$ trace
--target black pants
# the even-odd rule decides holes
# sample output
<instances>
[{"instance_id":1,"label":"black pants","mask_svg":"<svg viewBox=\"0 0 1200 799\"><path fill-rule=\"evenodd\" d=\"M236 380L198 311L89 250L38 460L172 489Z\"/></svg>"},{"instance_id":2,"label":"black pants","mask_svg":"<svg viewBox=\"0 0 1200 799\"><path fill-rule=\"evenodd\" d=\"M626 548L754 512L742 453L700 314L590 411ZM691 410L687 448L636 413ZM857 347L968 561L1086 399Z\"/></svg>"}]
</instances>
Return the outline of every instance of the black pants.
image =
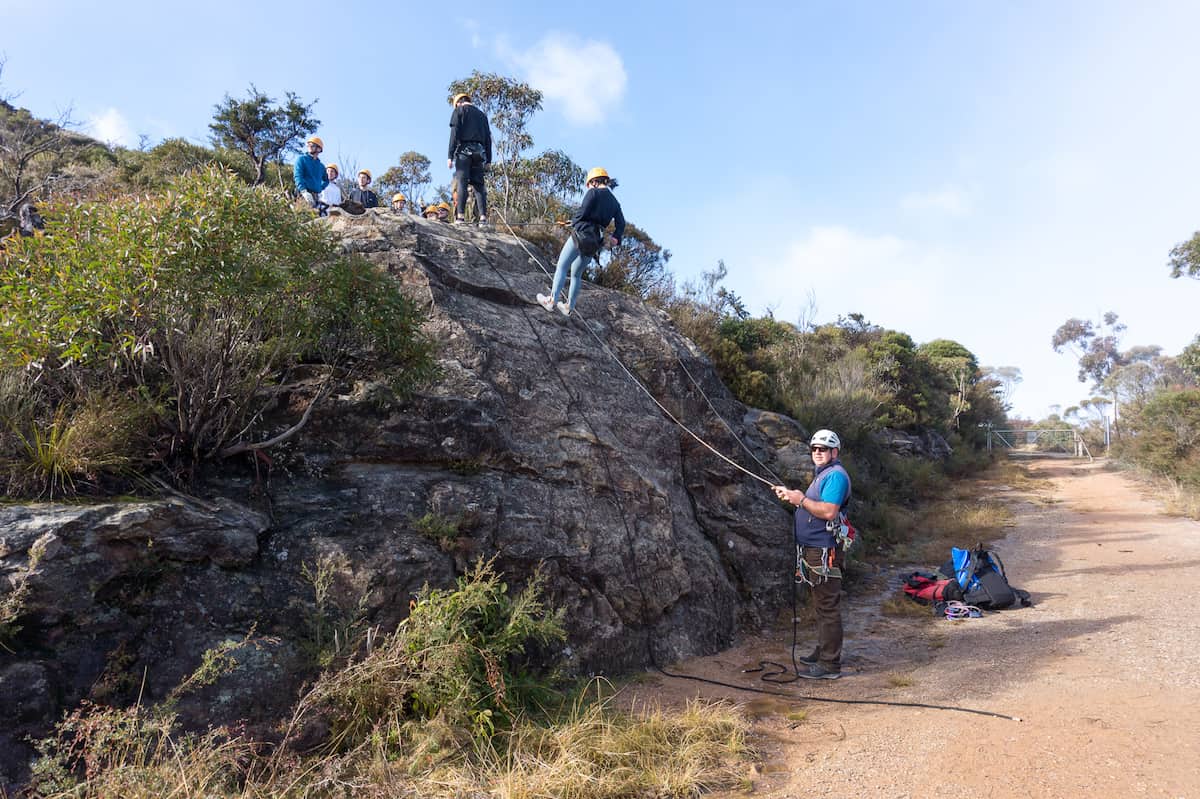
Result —
<instances>
[{"instance_id":1,"label":"black pants","mask_svg":"<svg viewBox=\"0 0 1200 799\"><path fill-rule=\"evenodd\" d=\"M455 183L457 190L457 195L455 212L456 218L464 218L468 185L475 189L476 202L479 218L486 218L486 189L484 181L485 165L483 152L467 146L459 149L455 156Z\"/></svg>"},{"instance_id":2,"label":"black pants","mask_svg":"<svg viewBox=\"0 0 1200 799\"><path fill-rule=\"evenodd\" d=\"M818 644L817 648L818 662L827 669L839 672L843 640L843 627L840 609L840 602L842 583L842 577L831 577L823 578L810 572L812 583L811 592L816 619ZM814 547L802 547L802 556L806 563L816 568L821 566L822 549ZM835 550L833 566L840 570L844 563L844 556L841 550Z\"/></svg>"}]
</instances>

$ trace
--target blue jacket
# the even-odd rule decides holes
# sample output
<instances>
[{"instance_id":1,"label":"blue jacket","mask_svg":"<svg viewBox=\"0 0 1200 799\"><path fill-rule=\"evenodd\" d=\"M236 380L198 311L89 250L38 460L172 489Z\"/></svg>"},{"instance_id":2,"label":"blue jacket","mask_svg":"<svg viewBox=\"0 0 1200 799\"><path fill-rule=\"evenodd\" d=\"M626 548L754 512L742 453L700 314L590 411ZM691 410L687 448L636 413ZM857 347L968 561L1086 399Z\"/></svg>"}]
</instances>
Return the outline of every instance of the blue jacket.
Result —
<instances>
[{"instance_id":1,"label":"blue jacket","mask_svg":"<svg viewBox=\"0 0 1200 799\"><path fill-rule=\"evenodd\" d=\"M850 496L851 486L850 478L839 460L835 460L819 470L805 493L806 497L812 500L837 504L839 509L844 508ZM836 545L833 533L828 530L826 520L815 517L798 507L794 516L794 529L796 545L823 548L832 548Z\"/></svg>"},{"instance_id":2,"label":"blue jacket","mask_svg":"<svg viewBox=\"0 0 1200 799\"><path fill-rule=\"evenodd\" d=\"M319 193L329 184L326 169L319 158L305 153L296 160L294 168L294 181L297 192L309 191L315 193Z\"/></svg>"}]
</instances>

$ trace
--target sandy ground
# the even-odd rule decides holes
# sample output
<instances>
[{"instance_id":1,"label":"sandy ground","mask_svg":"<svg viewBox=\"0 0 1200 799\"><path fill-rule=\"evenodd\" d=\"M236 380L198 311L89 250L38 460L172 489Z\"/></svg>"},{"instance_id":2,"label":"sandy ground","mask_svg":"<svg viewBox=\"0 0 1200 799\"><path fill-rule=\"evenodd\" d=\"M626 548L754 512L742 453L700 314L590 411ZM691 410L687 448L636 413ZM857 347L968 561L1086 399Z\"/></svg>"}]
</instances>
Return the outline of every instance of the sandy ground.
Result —
<instances>
[{"instance_id":1,"label":"sandy ground","mask_svg":"<svg viewBox=\"0 0 1200 799\"><path fill-rule=\"evenodd\" d=\"M881 615L880 602L891 595L904 563L843 603L847 637L843 680L794 683L779 689L796 695L957 705L1021 717L1019 722L941 710L833 704L759 696L659 675L630 688L640 699L727 698L743 704L754 721L752 742L761 756L742 789L719 797L893 797L1200 797L1200 523L1163 516L1157 501L1138 485L1097 465L1064 460L1033 462L1031 469L1052 481L1050 492L1029 494L993 487L1011 502L1018 524L992 547L1004 558L1011 584L1029 590L1036 604L1032 608L989 613L984 618L958 622ZM764 685L742 671L762 658L789 661L790 625L776 636L752 640L716 656L674 665L674 670L757 687ZM802 624L801 654L812 648L811 627Z\"/></svg>"}]
</instances>

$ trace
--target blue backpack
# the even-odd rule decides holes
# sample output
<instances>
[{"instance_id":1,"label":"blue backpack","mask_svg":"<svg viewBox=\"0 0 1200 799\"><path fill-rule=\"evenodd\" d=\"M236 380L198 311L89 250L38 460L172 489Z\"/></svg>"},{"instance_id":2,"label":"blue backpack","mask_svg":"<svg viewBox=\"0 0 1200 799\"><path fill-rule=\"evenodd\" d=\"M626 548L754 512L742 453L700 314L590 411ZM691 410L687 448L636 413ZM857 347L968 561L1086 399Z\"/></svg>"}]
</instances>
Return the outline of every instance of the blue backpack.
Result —
<instances>
[{"instance_id":1,"label":"blue backpack","mask_svg":"<svg viewBox=\"0 0 1200 799\"><path fill-rule=\"evenodd\" d=\"M952 558L940 569L944 574L957 580L964 593L964 603L985 609L1002 609L1017 605L1024 607L1032 604L1028 592L1014 588L1008 583L1003 563L997 555L984 549L981 544L973 549L952 548Z\"/></svg>"}]
</instances>

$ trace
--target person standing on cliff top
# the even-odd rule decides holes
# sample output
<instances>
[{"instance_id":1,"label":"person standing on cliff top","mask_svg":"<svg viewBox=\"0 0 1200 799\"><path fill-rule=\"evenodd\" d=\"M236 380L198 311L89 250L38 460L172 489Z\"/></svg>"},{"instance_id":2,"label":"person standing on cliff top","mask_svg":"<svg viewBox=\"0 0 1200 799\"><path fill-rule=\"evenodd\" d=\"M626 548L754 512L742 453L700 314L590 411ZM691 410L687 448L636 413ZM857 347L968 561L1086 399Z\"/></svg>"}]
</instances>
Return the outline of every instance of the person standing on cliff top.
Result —
<instances>
[{"instance_id":1,"label":"person standing on cliff top","mask_svg":"<svg viewBox=\"0 0 1200 799\"><path fill-rule=\"evenodd\" d=\"M323 150L323 140L313 134L306 141L306 152L297 159L294 166L294 182L297 193L307 201L316 210L321 211L320 194L329 183L325 168L318 157Z\"/></svg>"},{"instance_id":2,"label":"person standing on cliff top","mask_svg":"<svg viewBox=\"0 0 1200 799\"><path fill-rule=\"evenodd\" d=\"M818 644L812 653L797 660L808 669L801 669L797 676L807 679L838 679L841 675L841 657L843 641L843 629L840 607L844 553L835 537L835 525L840 528L843 510L850 497L851 481L840 461L840 439L834 431L822 429L813 434L810 443L810 454L815 467L815 476L805 491L787 489L781 485L772 487L777 497L795 506L794 534L797 551L797 577L811 586L816 618Z\"/></svg>"},{"instance_id":3,"label":"person standing on cliff top","mask_svg":"<svg viewBox=\"0 0 1200 799\"><path fill-rule=\"evenodd\" d=\"M377 207L379 203L378 195L373 191L369 187L373 177L370 171L364 168L359 170L357 174L357 185L349 191L349 197L352 201L361 205L364 209Z\"/></svg>"},{"instance_id":4,"label":"person standing on cliff top","mask_svg":"<svg viewBox=\"0 0 1200 799\"><path fill-rule=\"evenodd\" d=\"M337 182L340 172L339 167L335 164L331 164L326 167L326 173L328 182L324 189L320 192L319 197L320 201L329 207L340 207L344 201L340 187Z\"/></svg>"},{"instance_id":5,"label":"person standing on cliff top","mask_svg":"<svg viewBox=\"0 0 1200 799\"><path fill-rule=\"evenodd\" d=\"M484 177L486 168L492 161L492 139L487 115L472 104L470 96L464 92L455 95L451 102L454 107L450 121L450 135L447 166L455 170L454 183L457 193L455 199L454 224L466 224L465 211L468 185L474 187L479 227L487 227L487 201Z\"/></svg>"}]
</instances>

